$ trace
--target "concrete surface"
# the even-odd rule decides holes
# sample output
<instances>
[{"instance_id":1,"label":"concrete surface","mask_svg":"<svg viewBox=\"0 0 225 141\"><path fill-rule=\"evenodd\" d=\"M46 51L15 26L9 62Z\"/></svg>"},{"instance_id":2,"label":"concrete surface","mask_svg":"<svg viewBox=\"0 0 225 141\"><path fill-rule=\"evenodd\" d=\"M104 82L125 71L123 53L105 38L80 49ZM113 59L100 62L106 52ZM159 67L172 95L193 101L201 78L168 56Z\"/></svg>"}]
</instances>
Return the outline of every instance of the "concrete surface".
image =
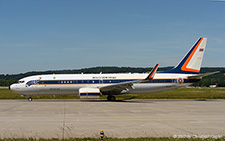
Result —
<instances>
[{"instance_id":1,"label":"concrete surface","mask_svg":"<svg viewBox=\"0 0 225 141\"><path fill-rule=\"evenodd\" d=\"M0 100L0 138L27 138L31 137L36 138L58 138L81 137L98 137L100 130L103 129L106 136L111 137L170 137L176 135L199 135L216 135L225 136L225 100L133 100L110 102L102 100L85 101L73 100L36 100L34 99L32 103L25 100Z\"/></svg>"},{"instance_id":2,"label":"concrete surface","mask_svg":"<svg viewBox=\"0 0 225 141\"><path fill-rule=\"evenodd\" d=\"M9 89L9 87L1 87L0 85L0 89Z\"/></svg>"}]
</instances>

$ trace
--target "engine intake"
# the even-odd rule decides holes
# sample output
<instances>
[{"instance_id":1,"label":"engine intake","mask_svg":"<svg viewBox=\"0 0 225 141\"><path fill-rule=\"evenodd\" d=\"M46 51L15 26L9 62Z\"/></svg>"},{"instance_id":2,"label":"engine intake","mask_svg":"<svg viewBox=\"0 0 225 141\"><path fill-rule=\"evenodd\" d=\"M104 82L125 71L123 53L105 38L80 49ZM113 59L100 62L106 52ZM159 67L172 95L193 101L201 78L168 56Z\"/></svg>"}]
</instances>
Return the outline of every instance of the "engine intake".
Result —
<instances>
[{"instance_id":1,"label":"engine intake","mask_svg":"<svg viewBox=\"0 0 225 141\"><path fill-rule=\"evenodd\" d=\"M100 98L100 96L101 94L99 89L97 88L80 88L79 91L79 95L80 99L82 99L89 98L87 99L92 98Z\"/></svg>"}]
</instances>

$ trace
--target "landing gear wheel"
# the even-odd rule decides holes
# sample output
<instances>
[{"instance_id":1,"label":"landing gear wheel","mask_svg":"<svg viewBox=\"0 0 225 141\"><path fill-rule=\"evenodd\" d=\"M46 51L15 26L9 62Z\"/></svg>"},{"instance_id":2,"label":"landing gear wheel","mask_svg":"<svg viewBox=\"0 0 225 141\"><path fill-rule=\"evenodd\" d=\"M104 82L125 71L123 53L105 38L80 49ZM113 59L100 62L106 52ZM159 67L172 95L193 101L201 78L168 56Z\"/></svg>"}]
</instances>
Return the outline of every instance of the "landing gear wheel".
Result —
<instances>
[{"instance_id":1,"label":"landing gear wheel","mask_svg":"<svg viewBox=\"0 0 225 141\"><path fill-rule=\"evenodd\" d=\"M113 96L109 95L107 98L108 101L115 101L116 100L115 96Z\"/></svg>"},{"instance_id":2,"label":"landing gear wheel","mask_svg":"<svg viewBox=\"0 0 225 141\"><path fill-rule=\"evenodd\" d=\"M28 100L30 103L32 101L32 97L29 97Z\"/></svg>"}]
</instances>

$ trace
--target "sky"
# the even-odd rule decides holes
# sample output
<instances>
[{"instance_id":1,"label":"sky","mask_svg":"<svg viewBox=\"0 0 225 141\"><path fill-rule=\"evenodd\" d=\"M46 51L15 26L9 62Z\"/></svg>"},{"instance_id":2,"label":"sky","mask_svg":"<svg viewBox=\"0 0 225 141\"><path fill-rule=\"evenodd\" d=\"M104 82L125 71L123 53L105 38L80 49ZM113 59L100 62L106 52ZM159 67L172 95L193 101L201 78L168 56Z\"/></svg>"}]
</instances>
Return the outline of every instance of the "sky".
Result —
<instances>
[{"instance_id":1,"label":"sky","mask_svg":"<svg viewBox=\"0 0 225 141\"><path fill-rule=\"evenodd\" d=\"M160 67L175 66L200 37L207 37L208 40L202 66L205 67L225 67L225 1L207 0L107 0L0 0L0 74L15 74L33 71L76 69L101 66L136 67L153 67L156 63L160 63Z\"/></svg>"}]
</instances>

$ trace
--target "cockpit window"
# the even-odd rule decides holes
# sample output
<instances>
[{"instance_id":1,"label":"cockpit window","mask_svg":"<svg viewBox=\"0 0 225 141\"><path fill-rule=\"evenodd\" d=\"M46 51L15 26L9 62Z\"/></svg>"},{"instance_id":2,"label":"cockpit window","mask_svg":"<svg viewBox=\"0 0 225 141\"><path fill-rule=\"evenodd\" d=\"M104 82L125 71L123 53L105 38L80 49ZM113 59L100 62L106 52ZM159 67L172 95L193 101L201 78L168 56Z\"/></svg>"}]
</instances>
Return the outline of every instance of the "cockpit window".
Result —
<instances>
[{"instance_id":1,"label":"cockpit window","mask_svg":"<svg viewBox=\"0 0 225 141\"><path fill-rule=\"evenodd\" d=\"M24 83L26 81L18 81L18 83Z\"/></svg>"},{"instance_id":2,"label":"cockpit window","mask_svg":"<svg viewBox=\"0 0 225 141\"><path fill-rule=\"evenodd\" d=\"M28 81L26 84L26 85L31 86L32 85L39 84L40 80L30 80L32 81Z\"/></svg>"}]
</instances>

